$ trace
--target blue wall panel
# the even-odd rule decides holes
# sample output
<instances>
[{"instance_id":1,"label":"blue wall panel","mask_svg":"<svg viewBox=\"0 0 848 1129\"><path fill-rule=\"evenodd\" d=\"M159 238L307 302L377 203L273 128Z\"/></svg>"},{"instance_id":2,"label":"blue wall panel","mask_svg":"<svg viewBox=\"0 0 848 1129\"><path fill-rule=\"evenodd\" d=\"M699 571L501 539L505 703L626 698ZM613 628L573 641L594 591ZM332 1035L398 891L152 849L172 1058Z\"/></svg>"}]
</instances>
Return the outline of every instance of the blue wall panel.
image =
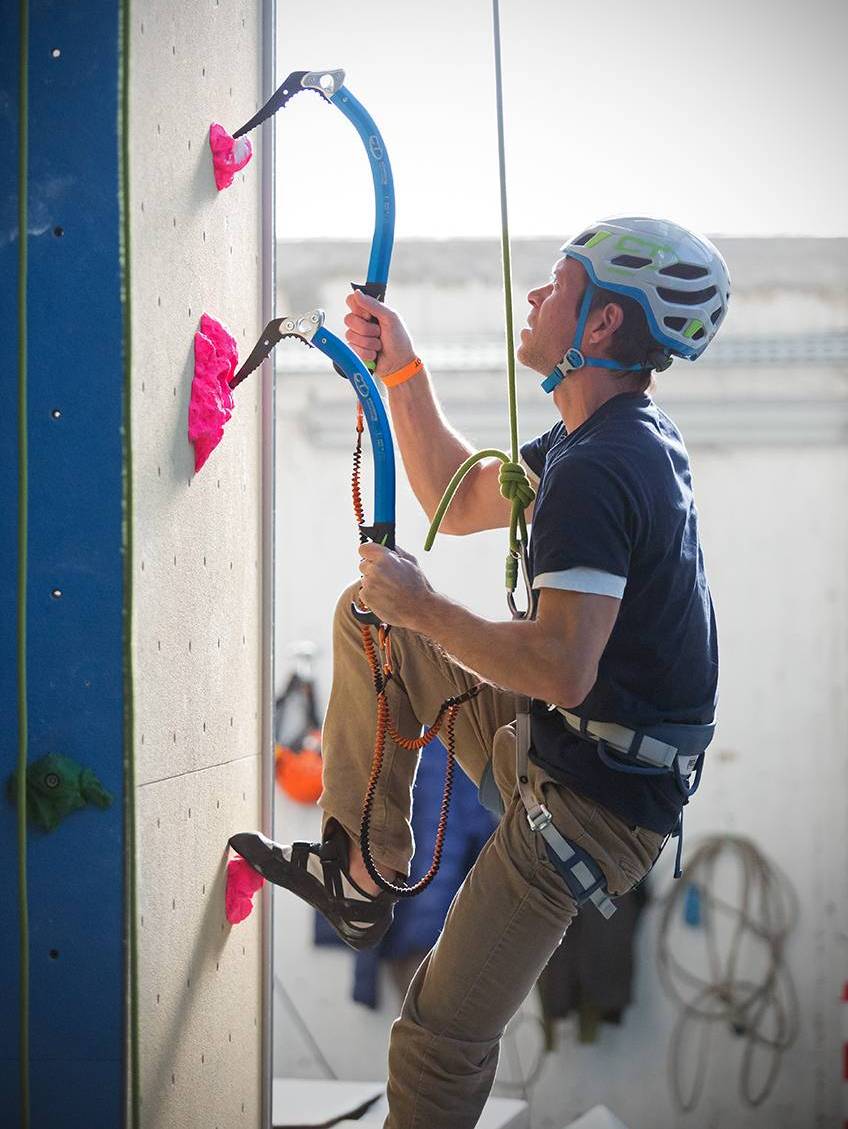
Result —
<instances>
[{"instance_id":1,"label":"blue wall panel","mask_svg":"<svg viewBox=\"0 0 848 1129\"><path fill-rule=\"evenodd\" d=\"M68 4L33 1L31 5L29 160L28 396L29 482L28 650L30 762L49 752L60 752L91 768L115 798L111 809L75 812L52 834L29 831L32 1125L41 1129L122 1125L124 1085L124 745L123 722L122 398L123 372L119 242L119 12L114 0ZM17 449L14 396L7 393L0 417L0 716L0 774L3 784L16 761L15 587L16 583ZM0 1120L15 1125L18 1099L17 993L18 961L15 812L3 796L0 800L0 866L7 908L0 916L0 992L5 1022L0 1027ZM7 154L17 153L18 65L17 6L4 2L0 54L0 143ZM4 326L14 327L17 307L16 167L6 164L0 210L0 307ZM7 330L0 336L3 387L14 389L17 338Z\"/></svg>"}]
</instances>

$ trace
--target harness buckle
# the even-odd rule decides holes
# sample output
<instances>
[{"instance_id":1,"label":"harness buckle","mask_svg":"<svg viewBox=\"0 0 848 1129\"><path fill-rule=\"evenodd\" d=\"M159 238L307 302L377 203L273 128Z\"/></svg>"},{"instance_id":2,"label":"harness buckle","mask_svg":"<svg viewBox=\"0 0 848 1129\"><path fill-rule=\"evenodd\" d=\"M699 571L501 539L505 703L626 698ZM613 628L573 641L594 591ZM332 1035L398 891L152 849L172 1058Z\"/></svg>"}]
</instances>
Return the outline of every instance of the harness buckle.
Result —
<instances>
[{"instance_id":1,"label":"harness buckle","mask_svg":"<svg viewBox=\"0 0 848 1129\"><path fill-rule=\"evenodd\" d=\"M535 832L540 832L552 823L553 817L547 808L543 805L540 805L532 811L527 811L526 815L529 826Z\"/></svg>"}]
</instances>

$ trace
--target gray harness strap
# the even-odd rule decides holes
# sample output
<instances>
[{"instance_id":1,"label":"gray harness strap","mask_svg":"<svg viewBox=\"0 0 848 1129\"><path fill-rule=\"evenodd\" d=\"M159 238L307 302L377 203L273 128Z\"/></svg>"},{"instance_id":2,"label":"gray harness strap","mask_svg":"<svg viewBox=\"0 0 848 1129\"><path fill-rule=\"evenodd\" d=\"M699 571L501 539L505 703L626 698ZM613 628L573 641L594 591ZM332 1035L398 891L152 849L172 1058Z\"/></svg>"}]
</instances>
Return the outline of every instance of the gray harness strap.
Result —
<instances>
[{"instance_id":1,"label":"gray harness strap","mask_svg":"<svg viewBox=\"0 0 848 1129\"><path fill-rule=\"evenodd\" d=\"M677 769L681 777L687 777L696 767L698 760L712 739L715 725L686 725L669 723L636 731L615 723L589 720L557 707L568 728L578 735L597 743L601 741L621 755L636 762L670 771Z\"/></svg>"},{"instance_id":2,"label":"gray harness strap","mask_svg":"<svg viewBox=\"0 0 848 1129\"><path fill-rule=\"evenodd\" d=\"M605 876L594 859L584 851L568 841L553 824L551 813L538 799L529 782L528 768L531 733L530 699L519 696L516 701L516 776L520 797L525 808L529 827L544 838L553 862L562 875L578 906L588 899L606 919L611 917L616 908L607 891Z\"/></svg>"}]
</instances>

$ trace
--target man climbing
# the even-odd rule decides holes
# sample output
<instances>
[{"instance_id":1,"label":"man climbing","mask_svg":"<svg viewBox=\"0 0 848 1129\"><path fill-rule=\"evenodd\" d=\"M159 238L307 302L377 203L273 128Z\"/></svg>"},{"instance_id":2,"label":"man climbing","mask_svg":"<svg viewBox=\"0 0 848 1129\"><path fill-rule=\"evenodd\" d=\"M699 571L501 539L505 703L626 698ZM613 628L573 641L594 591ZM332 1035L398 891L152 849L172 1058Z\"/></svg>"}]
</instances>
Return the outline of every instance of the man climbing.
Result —
<instances>
[{"instance_id":1,"label":"man climbing","mask_svg":"<svg viewBox=\"0 0 848 1129\"><path fill-rule=\"evenodd\" d=\"M232 837L231 845L271 881L287 887L321 911L355 949L376 944L391 924L394 898L370 880L357 842L375 735L373 683L350 606L358 598L392 627L393 675L386 692L397 732L413 738L446 700L483 681L482 691L460 709L456 724L456 759L503 817L451 906L440 940L419 967L393 1028L389 1056L389 1129L472 1129L493 1085L501 1035L545 966L589 888L620 896L648 873L669 834L682 832L681 814L711 735L717 684L717 644L712 605L704 571L687 453L677 428L649 397L653 371L667 368L672 356L697 358L715 335L730 300L727 267L713 244L665 221L625 218L597 223L562 248L549 282L529 293L530 310L516 356L526 367L542 374L560 418L548 433L523 446L522 456L538 490L531 516L530 571L538 601L535 618L502 622L485 620L432 589L413 556L374 544L361 545L361 580L341 596L335 616L333 683L324 731L323 842L281 846L250 832ZM411 486L427 515L432 517L448 481L472 449L448 424L399 315L361 292L348 296L347 340L387 384L394 430ZM389 740L371 824L371 852L384 876L405 878L414 849L409 822L416 757ZM478 464L463 484L441 528L458 536L508 525L511 505L500 495L497 462ZM516 695L533 700L529 765L516 769Z\"/></svg>"}]
</instances>

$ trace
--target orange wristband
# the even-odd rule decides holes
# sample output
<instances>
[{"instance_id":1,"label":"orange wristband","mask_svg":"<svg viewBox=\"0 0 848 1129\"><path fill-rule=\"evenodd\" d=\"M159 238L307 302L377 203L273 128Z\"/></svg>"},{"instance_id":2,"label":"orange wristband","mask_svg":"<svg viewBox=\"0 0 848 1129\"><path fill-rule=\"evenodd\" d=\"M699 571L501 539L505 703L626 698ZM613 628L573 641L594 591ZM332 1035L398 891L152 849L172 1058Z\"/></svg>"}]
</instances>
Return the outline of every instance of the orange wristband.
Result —
<instances>
[{"instance_id":1,"label":"orange wristband","mask_svg":"<svg viewBox=\"0 0 848 1129\"><path fill-rule=\"evenodd\" d=\"M423 368L423 362L417 357L416 357L406 365L399 369L381 378L384 385L390 388L396 387L401 384L407 381L419 373Z\"/></svg>"}]
</instances>

